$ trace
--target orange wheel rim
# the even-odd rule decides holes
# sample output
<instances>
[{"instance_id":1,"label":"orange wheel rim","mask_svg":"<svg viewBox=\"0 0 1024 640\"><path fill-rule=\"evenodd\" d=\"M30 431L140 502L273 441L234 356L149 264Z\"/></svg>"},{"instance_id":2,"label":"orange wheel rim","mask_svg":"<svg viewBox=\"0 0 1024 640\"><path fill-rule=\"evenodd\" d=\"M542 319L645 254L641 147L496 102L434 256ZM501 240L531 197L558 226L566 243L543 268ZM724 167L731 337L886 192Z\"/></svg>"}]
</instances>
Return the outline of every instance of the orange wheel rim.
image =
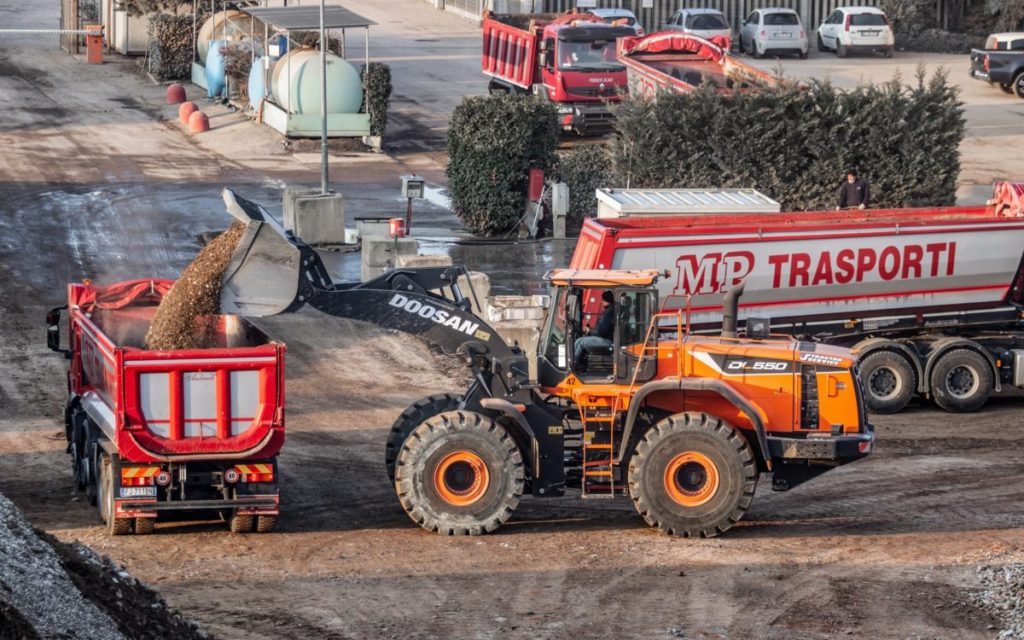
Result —
<instances>
[{"instance_id":1,"label":"orange wheel rim","mask_svg":"<svg viewBox=\"0 0 1024 640\"><path fill-rule=\"evenodd\" d=\"M685 507L695 507L705 504L716 494L719 486L719 475L717 467L708 457L703 454L691 451L682 453L673 458L666 467L664 478L665 489L672 500Z\"/></svg>"},{"instance_id":2,"label":"orange wheel rim","mask_svg":"<svg viewBox=\"0 0 1024 640\"><path fill-rule=\"evenodd\" d=\"M489 472L486 464L478 455L469 451L461 450L447 454L436 466L434 472L434 484L439 495L445 502L455 506L468 506L479 500L487 491L489 484Z\"/></svg>"}]
</instances>

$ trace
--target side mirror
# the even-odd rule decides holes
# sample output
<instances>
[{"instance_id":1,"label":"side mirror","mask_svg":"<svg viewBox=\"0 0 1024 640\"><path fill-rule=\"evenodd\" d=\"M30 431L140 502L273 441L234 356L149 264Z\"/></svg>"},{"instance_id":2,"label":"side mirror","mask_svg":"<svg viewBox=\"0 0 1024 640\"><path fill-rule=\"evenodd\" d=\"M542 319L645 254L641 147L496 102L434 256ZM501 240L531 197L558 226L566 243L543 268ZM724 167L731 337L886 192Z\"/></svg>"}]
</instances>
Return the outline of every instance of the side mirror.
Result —
<instances>
[{"instance_id":1,"label":"side mirror","mask_svg":"<svg viewBox=\"0 0 1024 640\"><path fill-rule=\"evenodd\" d=\"M70 359L72 353L68 350L64 350L60 348L60 311L67 307L57 307L49 311L46 316L47 330L47 347L52 351L62 353L66 359Z\"/></svg>"}]
</instances>

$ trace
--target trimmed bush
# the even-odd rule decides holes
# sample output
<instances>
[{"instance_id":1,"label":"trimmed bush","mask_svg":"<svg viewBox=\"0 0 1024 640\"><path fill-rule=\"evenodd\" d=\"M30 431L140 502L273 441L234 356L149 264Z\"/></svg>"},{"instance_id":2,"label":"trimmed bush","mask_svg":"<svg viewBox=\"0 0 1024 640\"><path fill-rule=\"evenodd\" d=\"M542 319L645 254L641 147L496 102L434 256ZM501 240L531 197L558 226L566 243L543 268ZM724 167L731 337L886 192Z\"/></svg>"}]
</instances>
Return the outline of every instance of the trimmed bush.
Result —
<instances>
[{"instance_id":1,"label":"trimmed bush","mask_svg":"<svg viewBox=\"0 0 1024 640\"><path fill-rule=\"evenodd\" d=\"M370 62L368 66L364 65L359 72L364 85L364 92L363 103L360 111L370 115L370 136L382 136L386 127L392 87L390 67L386 64L377 62Z\"/></svg>"},{"instance_id":2,"label":"trimmed bush","mask_svg":"<svg viewBox=\"0 0 1024 640\"><path fill-rule=\"evenodd\" d=\"M913 86L904 86L897 77L882 85L864 85L847 92L820 81L803 88L784 86L768 90L720 96L708 85L688 94L664 93L651 100L628 98L616 109L619 134L612 145L616 182L621 186L656 188L755 188L780 201L785 210L833 209L837 204L837 190L847 168L856 168L871 187L872 207L954 204L959 164L959 147L965 128L962 105L944 70L936 72L929 80L920 68Z\"/></svg>"},{"instance_id":3,"label":"trimmed bush","mask_svg":"<svg viewBox=\"0 0 1024 640\"><path fill-rule=\"evenodd\" d=\"M155 14L150 17L148 69L155 77L165 80L170 80L190 77L193 50L192 46L192 15L177 16L168 14Z\"/></svg>"},{"instance_id":4,"label":"trimmed bush","mask_svg":"<svg viewBox=\"0 0 1024 640\"><path fill-rule=\"evenodd\" d=\"M470 232L479 235L500 235L513 229L524 213L529 169L538 168L548 172L554 164L558 133L557 112L553 105L528 95L498 94L465 98L455 109L450 120L447 147L449 158L447 171L449 194L455 211Z\"/></svg>"},{"instance_id":5,"label":"trimmed bush","mask_svg":"<svg viewBox=\"0 0 1024 640\"><path fill-rule=\"evenodd\" d=\"M577 228L581 226L584 218L595 216L597 208L596 189L616 186L612 169L612 156L604 145L580 147L560 156L556 170L555 177L569 186L569 203L568 222L570 227Z\"/></svg>"}]
</instances>

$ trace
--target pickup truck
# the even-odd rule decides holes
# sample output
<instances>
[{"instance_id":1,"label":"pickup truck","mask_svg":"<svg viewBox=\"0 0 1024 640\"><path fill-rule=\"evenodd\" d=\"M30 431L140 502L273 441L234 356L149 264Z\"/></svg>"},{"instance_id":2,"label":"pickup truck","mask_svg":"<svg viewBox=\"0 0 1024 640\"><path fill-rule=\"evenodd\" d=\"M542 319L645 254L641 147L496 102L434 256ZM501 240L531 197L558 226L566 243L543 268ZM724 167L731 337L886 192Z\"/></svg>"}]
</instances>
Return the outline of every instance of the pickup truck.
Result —
<instances>
[{"instance_id":1,"label":"pickup truck","mask_svg":"<svg viewBox=\"0 0 1024 640\"><path fill-rule=\"evenodd\" d=\"M984 49L973 49L971 53L971 63L970 74L972 78L998 85L1005 93L1014 93L1024 100L1024 32L992 34L987 40Z\"/></svg>"}]
</instances>

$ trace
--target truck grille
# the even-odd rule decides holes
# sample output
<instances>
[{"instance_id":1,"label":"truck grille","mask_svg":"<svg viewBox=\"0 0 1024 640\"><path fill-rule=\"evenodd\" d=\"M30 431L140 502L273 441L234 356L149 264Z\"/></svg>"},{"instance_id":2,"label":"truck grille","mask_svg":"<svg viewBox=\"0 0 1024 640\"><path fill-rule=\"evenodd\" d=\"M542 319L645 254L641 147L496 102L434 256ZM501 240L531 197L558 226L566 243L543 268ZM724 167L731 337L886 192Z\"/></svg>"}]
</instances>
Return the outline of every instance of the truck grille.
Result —
<instances>
[{"instance_id":1,"label":"truck grille","mask_svg":"<svg viewBox=\"0 0 1024 640\"><path fill-rule=\"evenodd\" d=\"M611 97L619 95L616 87L607 87L603 90L598 87L577 87L567 91L572 95L586 97Z\"/></svg>"},{"instance_id":2,"label":"truck grille","mask_svg":"<svg viewBox=\"0 0 1024 640\"><path fill-rule=\"evenodd\" d=\"M800 425L801 429L817 430L819 426L819 400L816 369L812 366L803 366L801 369L801 402Z\"/></svg>"}]
</instances>

